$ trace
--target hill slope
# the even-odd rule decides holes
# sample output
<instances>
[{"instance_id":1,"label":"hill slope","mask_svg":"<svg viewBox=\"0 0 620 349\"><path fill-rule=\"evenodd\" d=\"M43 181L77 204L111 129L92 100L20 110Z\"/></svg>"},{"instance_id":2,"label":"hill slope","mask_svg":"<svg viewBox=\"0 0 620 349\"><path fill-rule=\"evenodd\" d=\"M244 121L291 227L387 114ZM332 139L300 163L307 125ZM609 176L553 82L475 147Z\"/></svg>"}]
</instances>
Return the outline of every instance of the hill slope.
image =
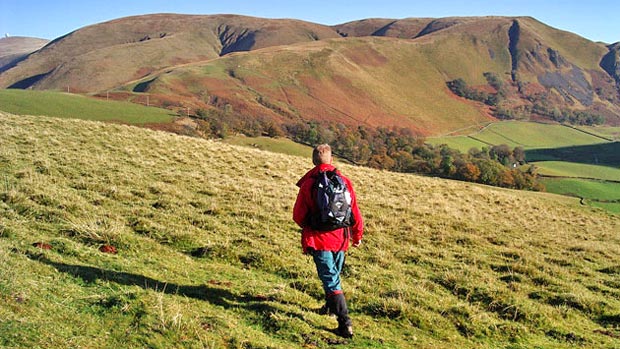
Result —
<instances>
[{"instance_id":1,"label":"hill slope","mask_svg":"<svg viewBox=\"0 0 620 349\"><path fill-rule=\"evenodd\" d=\"M178 68L150 76L143 81L140 91L169 97L176 95L182 103L201 108L232 106L233 110L244 115L274 118L282 122L293 120L323 120L354 125L406 127L425 135L435 135L492 120L489 107L453 95L446 87L446 81L462 78L472 86L489 89L484 73L494 74L502 81L504 98L498 107L526 110L550 110L554 108L576 108L606 115L608 124L620 123L620 109L615 92L605 98L602 91L617 91L612 78L599 78L606 73L597 65L607 48L574 35L552 29L530 18L489 17L434 20L426 23L422 20L405 20L398 32L378 29L383 21L373 27L359 29L352 23L336 29L347 38L269 48ZM407 33L415 39L407 40L399 38L405 27L414 31ZM374 36L350 37L354 34L364 35L372 32Z\"/></svg>"},{"instance_id":2,"label":"hill slope","mask_svg":"<svg viewBox=\"0 0 620 349\"><path fill-rule=\"evenodd\" d=\"M148 77L143 85L143 91L165 100L177 95L184 105L192 105L194 109L227 108L239 114L274 119L282 123L304 120L322 120L352 125L409 127L421 134L426 134L488 121L490 117L470 103L454 97L445 86L442 71L438 70L432 56L423 50L428 46L416 42L382 38L361 38L326 40L308 44L263 49L250 54L238 53L212 61L193 64ZM137 85L133 84L127 88L135 90Z\"/></svg>"},{"instance_id":3,"label":"hill slope","mask_svg":"<svg viewBox=\"0 0 620 349\"><path fill-rule=\"evenodd\" d=\"M576 345L601 348L618 347L620 304L618 277L620 262L619 218L579 206L577 200L547 194L511 191L417 176L382 172L338 164L352 178L368 225L363 247L350 252L344 282L356 328L356 338L344 344L330 332L336 320L313 312L322 304L322 292L311 261L300 254L298 230L291 221L291 209L297 190L293 183L309 168L309 160L137 128L93 122L1 114L0 143L0 258L0 345L11 347L165 347L326 348L339 343L344 348L376 347L465 348L528 347L572 348ZM117 246L118 255L103 254L97 250L103 243ZM30 246L35 242L50 243L51 251Z\"/></svg>"},{"instance_id":4,"label":"hill slope","mask_svg":"<svg viewBox=\"0 0 620 349\"><path fill-rule=\"evenodd\" d=\"M0 86L5 87L51 89L70 86L73 90L90 92L109 89L129 80L140 78L154 71L180 64L216 58L229 52L250 50L275 45L284 45L302 41L310 41L339 36L331 28L311 23L294 20L269 20L243 16L225 15L200 16L196 15L158 14L123 18L82 28L57 39L41 50L0 77Z\"/></svg>"},{"instance_id":5,"label":"hill slope","mask_svg":"<svg viewBox=\"0 0 620 349\"><path fill-rule=\"evenodd\" d=\"M31 53L41 48L49 42L50 40L26 37L7 37L3 38L0 38L0 73L12 67L25 58Z\"/></svg>"}]
</instances>

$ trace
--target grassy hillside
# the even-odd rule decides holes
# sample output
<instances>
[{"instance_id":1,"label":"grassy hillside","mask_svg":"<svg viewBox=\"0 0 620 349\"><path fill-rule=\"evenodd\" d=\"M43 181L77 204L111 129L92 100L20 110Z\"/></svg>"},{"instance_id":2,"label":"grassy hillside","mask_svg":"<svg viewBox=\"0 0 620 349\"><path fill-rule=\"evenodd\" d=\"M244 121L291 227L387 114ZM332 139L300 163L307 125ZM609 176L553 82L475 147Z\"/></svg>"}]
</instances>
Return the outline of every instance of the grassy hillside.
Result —
<instances>
[{"instance_id":1,"label":"grassy hillside","mask_svg":"<svg viewBox=\"0 0 620 349\"><path fill-rule=\"evenodd\" d=\"M5 37L0 39L0 72L1 72L7 69L13 64L25 58L29 54L39 49L48 43L50 40L27 37Z\"/></svg>"},{"instance_id":2,"label":"grassy hillside","mask_svg":"<svg viewBox=\"0 0 620 349\"><path fill-rule=\"evenodd\" d=\"M582 164L573 162L553 161L546 161L542 162L533 162L542 169L538 172L543 175L557 177L575 177L597 179L615 181L620 181L620 168L616 167Z\"/></svg>"},{"instance_id":3,"label":"grassy hillside","mask_svg":"<svg viewBox=\"0 0 620 349\"><path fill-rule=\"evenodd\" d=\"M549 194L511 191L417 176L382 172L338 164L353 179L366 220L366 235L363 246L349 253L344 281L357 336L346 343L330 332L337 321L314 312L322 303L322 291L310 259L301 255L298 229L290 219L297 188L293 184L309 168L311 160L131 127L93 122L2 114L0 133L0 329L0 346L26 348L106 347L213 348L327 348L339 343L341 348L566 348L581 347L616 348L620 345L620 270L620 218L578 204L578 200ZM98 250L102 244L114 244L119 254L105 254ZM51 251L31 246L38 242L51 244Z\"/></svg>"},{"instance_id":4,"label":"grassy hillside","mask_svg":"<svg viewBox=\"0 0 620 349\"><path fill-rule=\"evenodd\" d=\"M58 92L5 89L0 91L0 110L13 113L32 115L42 115L55 117L118 122L132 124L159 123L169 123L175 118L171 111L164 109L144 106L132 103L100 100L79 95Z\"/></svg>"},{"instance_id":5,"label":"grassy hillside","mask_svg":"<svg viewBox=\"0 0 620 349\"><path fill-rule=\"evenodd\" d=\"M592 206L599 207L609 211L620 215L620 183L600 180L589 180L578 178L545 178L541 180L549 192L576 197L583 198L585 203Z\"/></svg>"},{"instance_id":6,"label":"grassy hillside","mask_svg":"<svg viewBox=\"0 0 620 349\"><path fill-rule=\"evenodd\" d=\"M155 71L176 65L216 58L227 53L329 38L339 37L335 30L327 26L289 19L268 19L231 15L209 15L152 14L150 15L127 17L83 27L53 41L44 49L29 57L19 65L0 76L0 87L4 88L16 84L22 88L33 86L39 89L64 89L67 85L82 92L104 91L131 80L138 79Z\"/></svg>"},{"instance_id":7,"label":"grassy hillside","mask_svg":"<svg viewBox=\"0 0 620 349\"><path fill-rule=\"evenodd\" d=\"M286 138L256 137L236 136L238 137L228 137L223 141L229 144L239 145L256 148L258 149L276 153L298 156L308 158L312 156L312 148L308 146L296 143Z\"/></svg>"},{"instance_id":8,"label":"grassy hillside","mask_svg":"<svg viewBox=\"0 0 620 349\"><path fill-rule=\"evenodd\" d=\"M589 132L602 137L608 138L612 140L620 140L620 127L599 127L601 126L593 127L582 126L578 128L581 129L587 132Z\"/></svg>"},{"instance_id":9,"label":"grassy hillside","mask_svg":"<svg viewBox=\"0 0 620 349\"><path fill-rule=\"evenodd\" d=\"M489 121L491 117L470 102L454 97L445 86L444 73L436 67L442 60L434 57L426 50L427 46L440 47L444 42L425 43L387 38L366 37L317 41L313 43L258 50L250 54L238 53L210 61L186 66L145 78L143 82L149 82L145 92L157 95L180 96L184 102L191 103L194 107L207 109L216 106L246 115L256 115L284 122L295 120L323 120L351 125L407 127L422 134L436 134ZM135 90L136 82L126 88ZM455 50L459 43L452 43Z\"/></svg>"},{"instance_id":10,"label":"grassy hillside","mask_svg":"<svg viewBox=\"0 0 620 349\"><path fill-rule=\"evenodd\" d=\"M479 131L468 135L458 136L449 136L428 138L428 142L432 144L447 144L452 147L465 152L473 147L480 148L484 146L506 144L512 147L520 146L526 149L549 148L556 148L604 143L608 143L608 136L603 135L607 133L612 133L615 128L600 127L596 128L601 135L588 130L584 132L577 129L556 124L544 124L531 122L515 121L506 121L493 123ZM532 157L535 152L532 151Z\"/></svg>"}]
</instances>

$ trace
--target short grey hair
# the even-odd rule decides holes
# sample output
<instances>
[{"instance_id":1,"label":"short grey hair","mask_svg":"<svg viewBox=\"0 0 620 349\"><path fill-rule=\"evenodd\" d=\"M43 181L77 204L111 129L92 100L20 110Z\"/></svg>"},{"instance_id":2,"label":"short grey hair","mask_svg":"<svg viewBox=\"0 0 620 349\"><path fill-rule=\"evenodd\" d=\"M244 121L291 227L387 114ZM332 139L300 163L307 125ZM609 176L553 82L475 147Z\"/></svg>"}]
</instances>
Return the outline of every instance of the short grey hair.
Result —
<instances>
[{"instance_id":1,"label":"short grey hair","mask_svg":"<svg viewBox=\"0 0 620 349\"><path fill-rule=\"evenodd\" d=\"M319 145L318 145L314 148L312 157L314 166L315 165L324 164L330 164L332 160L332 154L331 147L327 144L321 144Z\"/></svg>"}]
</instances>

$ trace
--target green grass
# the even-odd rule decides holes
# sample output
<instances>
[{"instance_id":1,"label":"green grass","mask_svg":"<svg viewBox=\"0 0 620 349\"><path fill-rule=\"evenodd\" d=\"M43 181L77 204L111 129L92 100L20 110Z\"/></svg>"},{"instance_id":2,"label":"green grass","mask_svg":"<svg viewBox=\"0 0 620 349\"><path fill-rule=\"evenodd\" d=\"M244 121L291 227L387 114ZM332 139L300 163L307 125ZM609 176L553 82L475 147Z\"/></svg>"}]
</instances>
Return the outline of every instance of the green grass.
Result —
<instances>
[{"instance_id":1,"label":"green grass","mask_svg":"<svg viewBox=\"0 0 620 349\"><path fill-rule=\"evenodd\" d=\"M620 183L572 178L546 178L541 181L549 192L578 197L586 199L586 203L593 206L600 207L613 213L620 214Z\"/></svg>"},{"instance_id":2,"label":"green grass","mask_svg":"<svg viewBox=\"0 0 620 349\"><path fill-rule=\"evenodd\" d=\"M581 206L578 199L549 194L507 190L459 182L338 165L354 181L367 230L362 247L349 251L343 281L356 333L354 340L342 341L331 332L337 321L314 311L323 304L322 290L311 259L301 254L298 229L290 218L298 187L293 183L312 166L308 159L127 126L86 121L2 114L0 133L0 287L0 347L32 348L109 347L193 348L425 348L617 348L620 344L620 284L620 218L599 209ZM97 248L111 242L120 251L117 255L102 254ZM37 241L52 244L49 251L31 246Z\"/></svg>"},{"instance_id":3,"label":"green grass","mask_svg":"<svg viewBox=\"0 0 620 349\"><path fill-rule=\"evenodd\" d=\"M526 150L526 158L528 162L543 161L561 161L585 164L602 165L618 168L620 167L620 142L609 142L605 143L587 145L540 149L536 149Z\"/></svg>"},{"instance_id":4,"label":"green grass","mask_svg":"<svg viewBox=\"0 0 620 349\"><path fill-rule=\"evenodd\" d=\"M57 92L8 89L2 89L0 93L0 110L12 113L28 115L37 115L103 121L109 121L133 124L158 123L169 123L175 118L171 111L164 109L144 106L128 102L106 101L79 95Z\"/></svg>"},{"instance_id":5,"label":"green grass","mask_svg":"<svg viewBox=\"0 0 620 349\"><path fill-rule=\"evenodd\" d=\"M481 148L490 144L495 145L506 144L512 147L520 146L526 149L552 148L596 144L609 142L605 138L610 138L610 134L613 134L614 128L601 127L597 129L597 133L587 129L582 132L573 128L560 125L543 124L531 122L513 121L504 121L491 124L482 130L468 135L456 136L436 137L428 138L427 141L432 144L447 144L452 147L461 151L466 151L473 147ZM595 135L600 133L600 137Z\"/></svg>"},{"instance_id":6,"label":"green grass","mask_svg":"<svg viewBox=\"0 0 620 349\"><path fill-rule=\"evenodd\" d=\"M607 142L606 140L565 126L534 123L530 122L510 121L512 122L501 122L492 124L479 133L471 136L476 139L493 145L506 144L512 147L521 146L527 149L542 148L552 148L568 146L584 145Z\"/></svg>"},{"instance_id":7,"label":"green grass","mask_svg":"<svg viewBox=\"0 0 620 349\"><path fill-rule=\"evenodd\" d=\"M285 138L255 137L236 136L227 138L223 141L229 144L245 146L276 153L285 154L307 158L312 157L312 148L308 146L293 142L289 139Z\"/></svg>"},{"instance_id":8,"label":"green grass","mask_svg":"<svg viewBox=\"0 0 620 349\"><path fill-rule=\"evenodd\" d=\"M577 128L596 135L618 141L620 138L620 127L600 126L579 126Z\"/></svg>"},{"instance_id":9,"label":"green grass","mask_svg":"<svg viewBox=\"0 0 620 349\"><path fill-rule=\"evenodd\" d=\"M547 178L543 180L548 191L561 194L590 199L596 199L608 201L619 200L620 202L620 183L612 183L604 181L592 180L586 180L574 178Z\"/></svg>"},{"instance_id":10,"label":"green grass","mask_svg":"<svg viewBox=\"0 0 620 349\"><path fill-rule=\"evenodd\" d=\"M485 143L479 141L467 136L452 136L450 137L427 138L426 142L434 145L438 145L445 144L449 147L460 151L466 153L472 148L480 149L483 147L489 147L489 145Z\"/></svg>"},{"instance_id":11,"label":"green grass","mask_svg":"<svg viewBox=\"0 0 620 349\"><path fill-rule=\"evenodd\" d=\"M553 161L544 161L540 162L531 163L539 167L539 172L541 175L557 177L574 177L595 179L616 181L620 181L620 168L596 165L583 164L571 162Z\"/></svg>"}]
</instances>

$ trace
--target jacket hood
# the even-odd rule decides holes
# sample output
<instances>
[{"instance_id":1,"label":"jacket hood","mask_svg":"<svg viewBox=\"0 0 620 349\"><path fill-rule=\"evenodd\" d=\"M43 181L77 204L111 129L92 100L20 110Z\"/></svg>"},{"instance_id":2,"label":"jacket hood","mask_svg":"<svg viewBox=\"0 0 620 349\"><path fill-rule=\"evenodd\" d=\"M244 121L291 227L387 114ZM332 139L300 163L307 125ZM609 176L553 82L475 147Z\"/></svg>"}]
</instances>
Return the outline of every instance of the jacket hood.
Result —
<instances>
[{"instance_id":1,"label":"jacket hood","mask_svg":"<svg viewBox=\"0 0 620 349\"><path fill-rule=\"evenodd\" d=\"M301 178L296 184L299 188L300 187L302 186L304 182L317 176L319 172L324 171L332 171L337 168L330 164L321 164L314 167L314 168L310 170L303 176Z\"/></svg>"}]
</instances>

